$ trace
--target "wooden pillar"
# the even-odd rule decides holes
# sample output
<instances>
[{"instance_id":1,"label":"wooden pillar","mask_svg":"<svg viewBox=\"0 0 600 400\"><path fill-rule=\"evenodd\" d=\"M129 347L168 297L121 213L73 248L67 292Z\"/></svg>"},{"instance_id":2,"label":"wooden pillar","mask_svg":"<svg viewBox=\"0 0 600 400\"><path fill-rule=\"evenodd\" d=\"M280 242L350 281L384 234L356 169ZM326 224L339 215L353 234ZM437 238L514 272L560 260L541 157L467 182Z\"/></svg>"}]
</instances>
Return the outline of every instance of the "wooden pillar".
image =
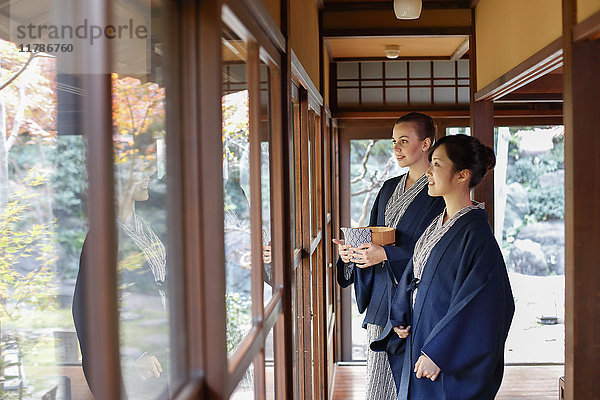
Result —
<instances>
[{"instance_id":1,"label":"wooden pillar","mask_svg":"<svg viewBox=\"0 0 600 400\"><path fill-rule=\"evenodd\" d=\"M479 139L484 144L494 149L494 122L493 103L490 101L471 102L471 135ZM494 226L494 186L493 171L492 169L477 187L473 191L473 199L477 201L485 203L485 208L489 215L490 226Z\"/></svg>"},{"instance_id":2,"label":"wooden pillar","mask_svg":"<svg viewBox=\"0 0 600 400\"><path fill-rule=\"evenodd\" d=\"M564 78L565 171L565 225L566 231L565 270L565 362L565 399L600 399L600 382L598 378L597 367L600 356L600 304L598 297L600 290L600 270L598 266L598 244L600 240L600 179L600 162L598 158L600 147L600 136L597 131L600 124L600 78L597 73L600 62L600 43L591 41L573 42L572 29L576 21L576 0L563 0Z\"/></svg>"},{"instance_id":3,"label":"wooden pillar","mask_svg":"<svg viewBox=\"0 0 600 400\"><path fill-rule=\"evenodd\" d=\"M471 135L477 138L484 144L494 149L494 122L493 101L475 101L475 94L477 90L477 68L475 24L475 8L471 9L472 33L469 37L470 97L470 121ZM485 203L485 208L489 215L489 220L490 226L494 227L494 188L493 171L490 171L478 186L474 189L472 199Z\"/></svg>"}]
</instances>

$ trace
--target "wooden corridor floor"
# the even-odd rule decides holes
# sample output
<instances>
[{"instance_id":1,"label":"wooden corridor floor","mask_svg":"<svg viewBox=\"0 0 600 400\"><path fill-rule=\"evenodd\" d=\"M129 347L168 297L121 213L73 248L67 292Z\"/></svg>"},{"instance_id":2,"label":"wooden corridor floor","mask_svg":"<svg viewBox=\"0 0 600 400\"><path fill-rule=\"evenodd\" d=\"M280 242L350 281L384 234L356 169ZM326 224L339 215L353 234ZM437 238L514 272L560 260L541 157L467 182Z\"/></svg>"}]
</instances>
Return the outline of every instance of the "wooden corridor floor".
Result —
<instances>
[{"instance_id":1,"label":"wooden corridor floor","mask_svg":"<svg viewBox=\"0 0 600 400\"><path fill-rule=\"evenodd\" d=\"M502 386L495 400L515 400L519 399L534 400L558 400L559 377L564 376L564 366L506 366ZM366 365L336 366L334 381L333 394L332 400L364 400L364 393Z\"/></svg>"}]
</instances>

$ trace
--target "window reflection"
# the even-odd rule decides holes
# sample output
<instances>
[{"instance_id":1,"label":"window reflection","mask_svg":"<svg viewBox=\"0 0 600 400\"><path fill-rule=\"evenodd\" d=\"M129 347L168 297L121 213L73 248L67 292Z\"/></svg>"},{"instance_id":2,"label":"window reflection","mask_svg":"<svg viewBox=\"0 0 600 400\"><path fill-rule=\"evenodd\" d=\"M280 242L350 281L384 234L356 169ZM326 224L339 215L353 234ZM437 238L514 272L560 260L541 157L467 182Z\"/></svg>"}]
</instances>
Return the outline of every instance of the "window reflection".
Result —
<instances>
[{"instance_id":1,"label":"window reflection","mask_svg":"<svg viewBox=\"0 0 600 400\"><path fill-rule=\"evenodd\" d=\"M251 270L250 182L249 104L249 96L247 88L247 43L231 31L225 30L222 39L223 60L222 75L223 79L222 118L224 205L224 229L226 272L227 349L229 355L234 351L252 325Z\"/></svg>"}]
</instances>

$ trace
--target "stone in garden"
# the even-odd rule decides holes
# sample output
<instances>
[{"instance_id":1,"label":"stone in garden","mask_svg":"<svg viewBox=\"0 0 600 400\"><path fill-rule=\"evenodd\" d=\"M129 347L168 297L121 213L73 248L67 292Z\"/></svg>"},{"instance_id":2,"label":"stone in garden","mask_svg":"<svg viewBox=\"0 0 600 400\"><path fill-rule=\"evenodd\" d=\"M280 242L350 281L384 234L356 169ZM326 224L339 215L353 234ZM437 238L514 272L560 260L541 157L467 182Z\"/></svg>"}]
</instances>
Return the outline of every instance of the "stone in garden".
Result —
<instances>
[{"instance_id":1,"label":"stone in garden","mask_svg":"<svg viewBox=\"0 0 600 400\"><path fill-rule=\"evenodd\" d=\"M514 241L514 242L508 258L508 268L512 271L527 275L547 276L550 271L540 244L529 239L522 240L518 239Z\"/></svg>"},{"instance_id":2,"label":"stone in garden","mask_svg":"<svg viewBox=\"0 0 600 400\"><path fill-rule=\"evenodd\" d=\"M506 204L505 208L504 231L513 227L520 225L525 215L529 214L529 208L528 195L526 189L519 183L510 183L506 188Z\"/></svg>"},{"instance_id":3,"label":"stone in garden","mask_svg":"<svg viewBox=\"0 0 600 400\"><path fill-rule=\"evenodd\" d=\"M559 170L545 173L539 176L538 177L538 182L541 187L564 187L564 169Z\"/></svg>"},{"instance_id":4,"label":"stone in garden","mask_svg":"<svg viewBox=\"0 0 600 400\"><path fill-rule=\"evenodd\" d=\"M564 275L565 241L564 221L543 221L532 224L526 226L521 229L517 236L517 240L530 240L538 243L541 247L542 254L543 254L550 272L560 275Z\"/></svg>"}]
</instances>

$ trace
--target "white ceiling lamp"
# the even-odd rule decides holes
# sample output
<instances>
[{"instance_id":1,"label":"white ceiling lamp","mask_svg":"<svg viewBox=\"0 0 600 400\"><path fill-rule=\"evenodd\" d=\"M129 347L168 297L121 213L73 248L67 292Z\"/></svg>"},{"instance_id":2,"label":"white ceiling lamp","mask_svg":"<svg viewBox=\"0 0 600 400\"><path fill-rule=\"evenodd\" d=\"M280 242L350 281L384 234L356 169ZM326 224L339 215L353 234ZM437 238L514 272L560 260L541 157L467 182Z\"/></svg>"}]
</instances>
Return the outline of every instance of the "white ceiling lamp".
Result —
<instances>
[{"instance_id":1,"label":"white ceiling lamp","mask_svg":"<svg viewBox=\"0 0 600 400\"><path fill-rule=\"evenodd\" d=\"M400 53L400 50L398 45L386 45L384 50L385 54L388 59L397 59Z\"/></svg>"},{"instance_id":2,"label":"white ceiling lamp","mask_svg":"<svg viewBox=\"0 0 600 400\"><path fill-rule=\"evenodd\" d=\"M397 19L410 20L419 18L422 8L422 0L394 0L393 5L394 11Z\"/></svg>"}]
</instances>

